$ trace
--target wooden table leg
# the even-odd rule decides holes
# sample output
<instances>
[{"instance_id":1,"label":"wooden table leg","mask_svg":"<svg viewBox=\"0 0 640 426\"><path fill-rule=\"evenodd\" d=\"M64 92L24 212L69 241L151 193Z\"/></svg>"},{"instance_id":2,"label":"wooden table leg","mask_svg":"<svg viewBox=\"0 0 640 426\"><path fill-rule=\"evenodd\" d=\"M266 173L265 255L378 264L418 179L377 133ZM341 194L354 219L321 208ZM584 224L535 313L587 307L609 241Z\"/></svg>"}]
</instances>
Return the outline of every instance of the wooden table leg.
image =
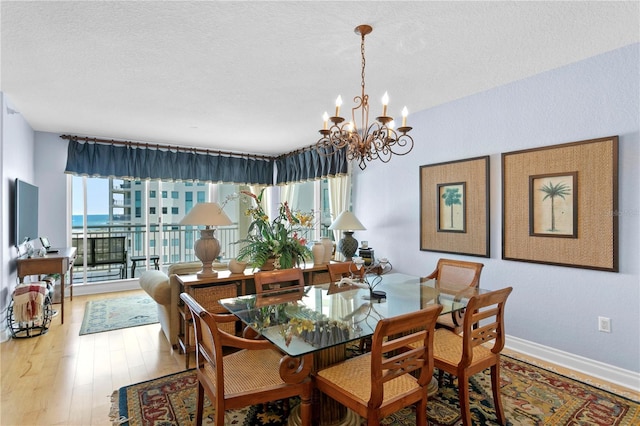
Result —
<instances>
[{"instance_id":1,"label":"wooden table leg","mask_svg":"<svg viewBox=\"0 0 640 426\"><path fill-rule=\"evenodd\" d=\"M60 312L61 318L61 324L64 324L64 309L65 289L65 273L64 271L61 275L61 281L60 285L61 289L61 298L60 302L61 306L61 314Z\"/></svg>"}]
</instances>

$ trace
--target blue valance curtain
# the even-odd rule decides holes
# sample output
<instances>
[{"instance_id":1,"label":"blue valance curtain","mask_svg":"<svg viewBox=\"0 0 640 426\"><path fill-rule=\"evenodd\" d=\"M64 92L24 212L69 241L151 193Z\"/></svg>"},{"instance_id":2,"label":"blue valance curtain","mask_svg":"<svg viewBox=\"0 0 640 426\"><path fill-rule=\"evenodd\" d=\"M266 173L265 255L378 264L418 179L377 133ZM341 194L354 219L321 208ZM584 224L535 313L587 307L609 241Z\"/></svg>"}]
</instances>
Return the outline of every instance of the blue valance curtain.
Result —
<instances>
[{"instance_id":1,"label":"blue valance curtain","mask_svg":"<svg viewBox=\"0 0 640 426\"><path fill-rule=\"evenodd\" d=\"M345 149L334 151L332 155L322 155L315 149L311 148L300 152L292 153L276 159L276 169L277 173L276 184L280 185L285 184L311 180L347 174L348 170L348 163Z\"/></svg>"},{"instance_id":2,"label":"blue valance curtain","mask_svg":"<svg viewBox=\"0 0 640 426\"><path fill-rule=\"evenodd\" d=\"M256 185L273 185L274 160L266 159L236 157L217 154L200 153L193 151L177 151L129 145L114 145L98 143L85 143L70 139L68 147L68 156L65 172L73 174L97 177L113 177L122 179L137 180L151 179L183 181L217 182Z\"/></svg>"},{"instance_id":3,"label":"blue valance curtain","mask_svg":"<svg viewBox=\"0 0 640 426\"><path fill-rule=\"evenodd\" d=\"M348 172L348 163L344 149L327 156L320 154L313 147L276 158L258 157L218 153L209 153L196 150L180 149L175 150L130 143L99 143L86 140L81 142L74 137L62 136L69 139L66 173L95 177L114 178L133 180L193 181L219 183L230 183L252 185L274 185L274 169L276 169L275 184L284 184L342 175Z\"/></svg>"}]
</instances>

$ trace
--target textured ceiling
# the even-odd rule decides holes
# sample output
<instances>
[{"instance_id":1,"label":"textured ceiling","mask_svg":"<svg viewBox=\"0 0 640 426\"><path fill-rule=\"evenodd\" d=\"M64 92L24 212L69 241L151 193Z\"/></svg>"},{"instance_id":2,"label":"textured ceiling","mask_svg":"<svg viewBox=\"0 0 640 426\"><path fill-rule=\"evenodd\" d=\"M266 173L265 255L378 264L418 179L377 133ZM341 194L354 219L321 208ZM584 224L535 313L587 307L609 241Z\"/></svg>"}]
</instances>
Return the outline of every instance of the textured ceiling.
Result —
<instances>
[{"instance_id":1,"label":"textured ceiling","mask_svg":"<svg viewBox=\"0 0 640 426\"><path fill-rule=\"evenodd\" d=\"M390 95L389 113L398 117L404 104L414 112L543 72L639 41L639 2L346 2L309 1L249 2L185 1L1 2L1 89L34 130L274 155L315 143L324 110L331 112L336 95L344 97L343 113L352 106L352 98L360 93L360 39L352 30L364 22L375 28L366 39L366 87L371 99L371 116L379 115L379 100L386 89Z\"/></svg>"}]
</instances>

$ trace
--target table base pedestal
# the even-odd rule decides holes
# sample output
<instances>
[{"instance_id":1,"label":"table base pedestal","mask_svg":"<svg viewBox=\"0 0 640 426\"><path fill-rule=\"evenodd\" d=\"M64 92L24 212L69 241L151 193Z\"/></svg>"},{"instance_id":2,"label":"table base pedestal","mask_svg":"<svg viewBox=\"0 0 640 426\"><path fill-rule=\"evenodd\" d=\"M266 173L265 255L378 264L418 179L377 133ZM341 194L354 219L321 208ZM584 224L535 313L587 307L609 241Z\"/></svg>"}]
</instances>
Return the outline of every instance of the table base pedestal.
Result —
<instances>
[{"instance_id":1,"label":"table base pedestal","mask_svg":"<svg viewBox=\"0 0 640 426\"><path fill-rule=\"evenodd\" d=\"M346 413L345 417L341 420L336 422L326 423L321 422L320 425L323 426L361 426L361 420L360 416L351 410L346 408ZM300 413L300 406L298 405L291 410L288 419L288 426L301 426L302 424Z\"/></svg>"}]
</instances>

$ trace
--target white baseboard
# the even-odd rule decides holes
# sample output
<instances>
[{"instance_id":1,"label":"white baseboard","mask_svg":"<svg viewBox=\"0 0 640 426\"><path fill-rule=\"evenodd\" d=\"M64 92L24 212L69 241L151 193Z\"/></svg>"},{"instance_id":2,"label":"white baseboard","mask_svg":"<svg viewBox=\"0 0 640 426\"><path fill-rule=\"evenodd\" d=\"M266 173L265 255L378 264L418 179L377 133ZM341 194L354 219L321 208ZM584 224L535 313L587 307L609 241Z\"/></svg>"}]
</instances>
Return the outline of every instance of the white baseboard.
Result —
<instances>
[{"instance_id":1,"label":"white baseboard","mask_svg":"<svg viewBox=\"0 0 640 426\"><path fill-rule=\"evenodd\" d=\"M136 277L135 279L119 280L115 280L101 283L74 285L73 290L75 295L92 295L97 294L141 289L139 281Z\"/></svg>"},{"instance_id":2,"label":"white baseboard","mask_svg":"<svg viewBox=\"0 0 640 426\"><path fill-rule=\"evenodd\" d=\"M607 364L549 347L515 337L506 335L506 339L505 348L563 367L627 388L634 392L640 392L640 373L635 372Z\"/></svg>"},{"instance_id":3,"label":"white baseboard","mask_svg":"<svg viewBox=\"0 0 640 426\"><path fill-rule=\"evenodd\" d=\"M4 325L0 331L0 343L8 341L11 337L11 333L7 324L6 325L6 320L1 323Z\"/></svg>"}]
</instances>

